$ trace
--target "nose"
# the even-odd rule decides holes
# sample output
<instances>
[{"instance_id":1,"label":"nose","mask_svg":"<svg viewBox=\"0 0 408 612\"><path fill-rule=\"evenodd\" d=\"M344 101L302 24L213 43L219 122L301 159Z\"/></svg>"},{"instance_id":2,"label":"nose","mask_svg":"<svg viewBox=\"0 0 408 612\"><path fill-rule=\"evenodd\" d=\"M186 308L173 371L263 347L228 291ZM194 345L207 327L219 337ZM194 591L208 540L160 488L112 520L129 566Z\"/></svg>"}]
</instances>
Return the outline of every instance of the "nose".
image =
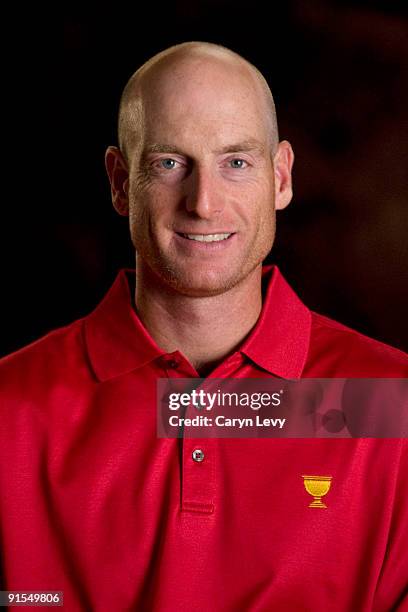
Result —
<instances>
[{"instance_id":1,"label":"nose","mask_svg":"<svg viewBox=\"0 0 408 612\"><path fill-rule=\"evenodd\" d=\"M185 204L187 212L194 213L201 218L205 219L209 219L222 212L224 205L223 201L224 197L221 186L218 182L217 178L209 168L195 166L186 181L186 197Z\"/></svg>"}]
</instances>

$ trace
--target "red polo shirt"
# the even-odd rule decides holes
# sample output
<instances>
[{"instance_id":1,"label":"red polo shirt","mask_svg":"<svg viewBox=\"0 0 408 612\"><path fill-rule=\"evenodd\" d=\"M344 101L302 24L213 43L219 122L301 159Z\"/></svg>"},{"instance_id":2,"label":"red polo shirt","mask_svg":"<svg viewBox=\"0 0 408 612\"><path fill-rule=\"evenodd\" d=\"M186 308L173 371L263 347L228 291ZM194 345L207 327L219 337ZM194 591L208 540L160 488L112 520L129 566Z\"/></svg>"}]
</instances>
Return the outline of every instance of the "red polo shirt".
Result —
<instances>
[{"instance_id":1,"label":"red polo shirt","mask_svg":"<svg viewBox=\"0 0 408 612\"><path fill-rule=\"evenodd\" d=\"M249 612L326 610L331 612L407 610L408 575L408 466L405 441L398 439L158 439L156 435L156 380L163 377L197 377L197 372L179 351L167 355L155 343L138 318L132 306L134 272L121 272L101 304L89 315L0 361L0 442L0 533L3 590L63 590L66 611ZM267 284L262 313L247 341L212 372L211 377L408 377L408 360L404 354L307 310L276 269L266 268L263 276ZM326 508L312 507L302 479L303 474L332 476L331 487L325 498ZM199 449L205 454L202 462L193 460L193 451Z\"/></svg>"}]
</instances>

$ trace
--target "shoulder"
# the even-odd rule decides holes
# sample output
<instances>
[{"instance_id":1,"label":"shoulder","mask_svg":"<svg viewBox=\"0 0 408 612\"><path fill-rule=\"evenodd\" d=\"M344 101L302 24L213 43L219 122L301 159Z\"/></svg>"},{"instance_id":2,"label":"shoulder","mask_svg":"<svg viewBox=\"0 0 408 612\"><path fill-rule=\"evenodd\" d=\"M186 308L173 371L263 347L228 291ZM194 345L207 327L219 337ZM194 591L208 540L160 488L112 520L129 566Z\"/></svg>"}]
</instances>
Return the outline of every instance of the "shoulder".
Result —
<instances>
[{"instance_id":1,"label":"shoulder","mask_svg":"<svg viewBox=\"0 0 408 612\"><path fill-rule=\"evenodd\" d=\"M312 312L312 317L310 347L310 361L316 365L318 369L327 369L327 376L335 375L345 377L408 377L408 355L402 351L367 336L357 331L318 313Z\"/></svg>"},{"instance_id":2,"label":"shoulder","mask_svg":"<svg viewBox=\"0 0 408 612\"><path fill-rule=\"evenodd\" d=\"M79 319L68 325L52 331L41 338L18 350L0 359L0 388L3 394L14 391L20 396L24 395L26 390L43 389L50 381L63 377L67 379L75 376L85 362L85 345L83 339L83 319Z\"/></svg>"}]
</instances>

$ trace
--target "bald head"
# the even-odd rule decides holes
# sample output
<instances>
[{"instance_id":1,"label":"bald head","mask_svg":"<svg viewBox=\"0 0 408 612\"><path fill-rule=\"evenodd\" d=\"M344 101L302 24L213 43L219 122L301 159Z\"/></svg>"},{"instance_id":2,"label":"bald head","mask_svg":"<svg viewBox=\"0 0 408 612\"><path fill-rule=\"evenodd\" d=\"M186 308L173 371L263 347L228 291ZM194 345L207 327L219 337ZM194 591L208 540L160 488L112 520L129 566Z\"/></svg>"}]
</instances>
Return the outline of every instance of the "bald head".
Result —
<instances>
[{"instance_id":1,"label":"bald head","mask_svg":"<svg viewBox=\"0 0 408 612\"><path fill-rule=\"evenodd\" d=\"M142 143L145 126L145 108L153 99L156 101L171 92L183 91L186 80L195 80L197 93L209 87L219 87L223 90L227 87L232 97L241 96L244 104L250 95L256 96L260 114L264 122L271 153L275 153L279 141L274 101L267 82L258 69L235 52L222 46L205 42L186 42L169 48L152 57L133 74L124 89L120 103L118 132L119 146L127 161L131 158L138 144Z\"/></svg>"}]
</instances>

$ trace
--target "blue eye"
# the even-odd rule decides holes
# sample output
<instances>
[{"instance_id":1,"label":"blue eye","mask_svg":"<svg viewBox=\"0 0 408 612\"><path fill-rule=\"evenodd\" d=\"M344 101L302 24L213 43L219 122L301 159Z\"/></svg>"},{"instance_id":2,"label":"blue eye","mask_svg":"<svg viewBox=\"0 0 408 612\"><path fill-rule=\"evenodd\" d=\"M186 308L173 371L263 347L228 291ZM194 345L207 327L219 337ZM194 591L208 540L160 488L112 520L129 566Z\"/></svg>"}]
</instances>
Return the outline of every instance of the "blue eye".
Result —
<instances>
[{"instance_id":1,"label":"blue eye","mask_svg":"<svg viewBox=\"0 0 408 612\"><path fill-rule=\"evenodd\" d=\"M241 159L234 159L230 161L231 166L235 169L239 169L243 168L245 163L246 163L245 160Z\"/></svg>"},{"instance_id":2,"label":"blue eye","mask_svg":"<svg viewBox=\"0 0 408 612\"><path fill-rule=\"evenodd\" d=\"M163 165L161 166L167 170L170 170L174 168L176 163L176 161L170 158L168 158L160 160L160 164Z\"/></svg>"}]
</instances>

